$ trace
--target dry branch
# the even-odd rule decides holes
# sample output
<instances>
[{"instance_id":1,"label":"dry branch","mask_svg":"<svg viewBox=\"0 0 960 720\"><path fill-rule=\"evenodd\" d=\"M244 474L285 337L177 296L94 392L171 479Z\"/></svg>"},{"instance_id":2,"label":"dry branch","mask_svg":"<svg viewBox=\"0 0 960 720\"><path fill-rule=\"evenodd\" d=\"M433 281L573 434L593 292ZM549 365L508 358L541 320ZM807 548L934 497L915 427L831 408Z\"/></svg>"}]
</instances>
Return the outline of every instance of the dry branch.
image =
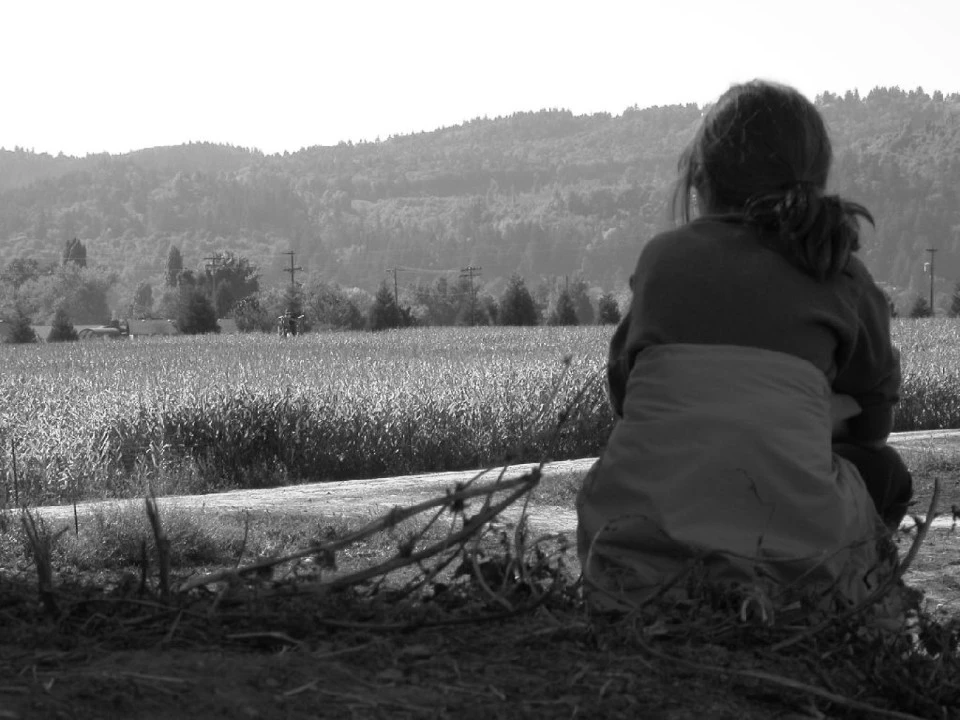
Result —
<instances>
[{"instance_id":1,"label":"dry branch","mask_svg":"<svg viewBox=\"0 0 960 720\"><path fill-rule=\"evenodd\" d=\"M485 507L464 524L464 529L458 536L469 530L465 537L472 535L517 499L531 490L540 482L540 471L536 467L533 471L513 480L499 480L495 483L468 487L462 484L440 497L430 499L406 508L396 507L360 529L342 538L314 545L280 557L264 559L246 566L216 572L188 579L178 588L181 593L203 586L237 579L291 561L317 555L327 555L366 539L433 508L452 507L473 498L486 497ZM508 500L489 507L489 499L493 494L512 490ZM396 568L409 564L410 558L419 559L426 557L417 552ZM382 574L380 571L370 574L370 570L362 572L371 577ZM449 547L450 538L444 546Z\"/></svg>"}]
</instances>

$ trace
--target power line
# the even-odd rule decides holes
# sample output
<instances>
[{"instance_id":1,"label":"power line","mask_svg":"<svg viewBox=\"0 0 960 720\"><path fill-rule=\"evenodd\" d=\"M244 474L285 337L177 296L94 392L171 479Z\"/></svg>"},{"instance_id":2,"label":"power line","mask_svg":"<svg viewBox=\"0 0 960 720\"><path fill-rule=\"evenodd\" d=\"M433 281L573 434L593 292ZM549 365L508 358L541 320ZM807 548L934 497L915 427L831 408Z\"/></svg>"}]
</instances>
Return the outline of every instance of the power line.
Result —
<instances>
[{"instance_id":1,"label":"power line","mask_svg":"<svg viewBox=\"0 0 960 720\"><path fill-rule=\"evenodd\" d=\"M397 267L396 270L404 272L408 272L426 274L452 274L460 271L454 268L448 269L435 269L413 268L403 266L405 267Z\"/></svg>"}]
</instances>

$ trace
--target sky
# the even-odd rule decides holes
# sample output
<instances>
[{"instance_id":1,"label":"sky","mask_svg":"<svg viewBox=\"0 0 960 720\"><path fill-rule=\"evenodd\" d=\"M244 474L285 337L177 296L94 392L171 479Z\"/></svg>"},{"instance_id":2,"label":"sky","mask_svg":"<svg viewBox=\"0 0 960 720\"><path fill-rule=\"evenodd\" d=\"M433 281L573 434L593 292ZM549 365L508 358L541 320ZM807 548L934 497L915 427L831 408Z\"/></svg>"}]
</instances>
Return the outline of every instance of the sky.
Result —
<instances>
[{"instance_id":1,"label":"sky","mask_svg":"<svg viewBox=\"0 0 960 720\"><path fill-rule=\"evenodd\" d=\"M203 141L257 148L268 153L433 130L473 119L561 107L579 114L605 111L618 116L628 107L712 102L734 82L763 77L793 85L812 99L822 91L867 93L877 85L960 93L960 57L955 52L960 13L959 0L551 0L315 0L311 3L289 0L122 0L0 0L0 147L79 155Z\"/></svg>"}]
</instances>

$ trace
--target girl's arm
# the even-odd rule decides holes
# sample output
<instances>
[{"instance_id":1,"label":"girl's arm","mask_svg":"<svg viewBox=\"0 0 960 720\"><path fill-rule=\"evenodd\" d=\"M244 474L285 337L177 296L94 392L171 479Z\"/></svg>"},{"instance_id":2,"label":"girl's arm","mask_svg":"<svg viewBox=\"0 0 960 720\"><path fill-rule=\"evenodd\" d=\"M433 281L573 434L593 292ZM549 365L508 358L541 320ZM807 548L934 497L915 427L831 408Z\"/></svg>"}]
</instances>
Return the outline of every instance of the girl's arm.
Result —
<instances>
[{"instance_id":1,"label":"girl's arm","mask_svg":"<svg viewBox=\"0 0 960 720\"><path fill-rule=\"evenodd\" d=\"M624 354L627 334L631 320L631 315L629 309L615 331L610 343L608 354L606 380L608 400L617 419L622 417L626 386L630 368Z\"/></svg>"},{"instance_id":2,"label":"girl's arm","mask_svg":"<svg viewBox=\"0 0 960 720\"><path fill-rule=\"evenodd\" d=\"M858 415L861 413L861 408L854 398L848 395L833 394L831 398L831 417L833 432L833 439L838 440L845 439L849 433L849 419Z\"/></svg>"},{"instance_id":3,"label":"girl's arm","mask_svg":"<svg viewBox=\"0 0 960 720\"><path fill-rule=\"evenodd\" d=\"M861 413L861 408L854 398L848 395L832 394L831 401L832 436L833 442L853 442L850 433L850 420ZM874 449L879 449L886 445L886 438L873 441L860 441L855 444Z\"/></svg>"},{"instance_id":4,"label":"girl's arm","mask_svg":"<svg viewBox=\"0 0 960 720\"><path fill-rule=\"evenodd\" d=\"M833 383L833 391L838 394L851 396L861 408L862 412L847 419L847 438L849 442L870 446L883 445L893 428L894 408L899 400L901 373L899 353L891 342L889 309L885 297L863 268L867 286L859 302L857 332L850 355L845 361Z\"/></svg>"}]
</instances>

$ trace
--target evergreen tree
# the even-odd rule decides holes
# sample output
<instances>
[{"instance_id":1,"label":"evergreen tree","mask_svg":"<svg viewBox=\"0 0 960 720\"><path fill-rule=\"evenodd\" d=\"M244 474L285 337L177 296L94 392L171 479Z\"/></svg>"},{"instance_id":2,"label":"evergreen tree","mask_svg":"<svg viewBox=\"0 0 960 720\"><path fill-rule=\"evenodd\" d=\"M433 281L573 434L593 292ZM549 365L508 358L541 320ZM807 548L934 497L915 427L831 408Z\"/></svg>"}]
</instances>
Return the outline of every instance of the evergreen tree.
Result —
<instances>
[{"instance_id":1,"label":"evergreen tree","mask_svg":"<svg viewBox=\"0 0 960 720\"><path fill-rule=\"evenodd\" d=\"M564 287L558 295L557 300L551 313L548 322L551 326L573 326L578 325L578 319L576 309L570 292Z\"/></svg>"},{"instance_id":2,"label":"evergreen tree","mask_svg":"<svg viewBox=\"0 0 960 720\"><path fill-rule=\"evenodd\" d=\"M149 316L153 308L153 301L152 286L146 282L141 282L136 289L133 300L131 310L131 315L138 318Z\"/></svg>"},{"instance_id":3,"label":"evergreen tree","mask_svg":"<svg viewBox=\"0 0 960 720\"><path fill-rule=\"evenodd\" d=\"M33 329L30 317L21 303L16 303L13 308L13 312L10 318L11 326L11 330L5 341L8 344L18 344L37 343L38 339Z\"/></svg>"},{"instance_id":4,"label":"evergreen tree","mask_svg":"<svg viewBox=\"0 0 960 720\"><path fill-rule=\"evenodd\" d=\"M85 246L75 237L73 239L66 242L62 255L62 266L71 263L81 268L87 267L87 255Z\"/></svg>"},{"instance_id":5,"label":"evergreen tree","mask_svg":"<svg viewBox=\"0 0 960 720\"><path fill-rule=\"evenodd\" d=\"M78 340L78 335L65 306L61 305L56 310L52 320L52 326L49 334L47 338L48 342L70 342Z\"/></svg>"},{"instance_id":6,"label":"evergreen tree","mask_svg":"<svg viewBox=\"0 0 960 720\"><path fill-rule=\"evenodd\" d=\"M595 313L592 301L589 295L589 285L581 276L570 283L569 293L576 312L578 324L583 325L593 324L595 317Z\"/></svg>"},{"instance_id":7,"label":"evergreen tree","mask_svg":"<svg viewBox=\"0 0 960 720\"><path fill-rule=\"evenodd\" d=\"M927 299L923 294L918 294L916 297L909 313L909 317L912 319L928 318L933 316L933 312Z\"/></svg>"},{"instance_id":8,"label":"evergreen tree","mask_svg":"<svg viewBox=\"0 0 960 720\"><path fill-rule=\"evenodd\" d=\"M171 245L169 250L166 264L165 279L167 287L177 287L179 276L183 269L183 258L177 246Z\"/></svg>"},{"instance_id":9,"label":"evergreen tree","mask_svg":"<svg viewBox=\"0 0 960 720\"><path fill-rule=\"evenodd\" d=\"M522 277L515 274L510 278L508 286L500 300L499 309L499 324L506 326L531 326L540 324L540 314L536 304Z\"/></svg>"},{"instance_id":10,"label":"evergreen tree","mask_svg":"<svg viewBox=\"0 0 960 720\"><path fill-rule=\"evenodd\" d=\"M176 322L178 329L185 334L199 334L220 332L214 307L205 293L193 287L185 288L181 296L181 300Z\"/></svg>"},{"instance_id":11,"label":"evergreen tree","mask_svg":"<svg viewBox=\"0 0 960 720\"><path fill-rule=\"evenodd\" d=\"M960 281L955 286L951 298L950 306L948 312L948 316L951 318L955 318L960 317Z\"/></svg>"},{"instance_id":12,"label":"evergreen tree","mask_svg":"<svg viewBox=\"0 0 960 720\"><path fill-rule=\"evenodd\" d=\"M621 313L614 294L609 292L604 294L599 298L598 305L598 323L602 325L611 324L618 324L621 320Z\"/></svg>"},{"instance_id":13,"label":"evergreen tree","mask_svg":"<svg viewBox=\"0 0 960 720\"><path fill-rule=\"evenodd\" d=\"M382 281L369 312L367 325L370 330L376 331L402 327L405 319L404 314L399 307L392 291L386 281Z\"/></svg>"}]
</instances>

